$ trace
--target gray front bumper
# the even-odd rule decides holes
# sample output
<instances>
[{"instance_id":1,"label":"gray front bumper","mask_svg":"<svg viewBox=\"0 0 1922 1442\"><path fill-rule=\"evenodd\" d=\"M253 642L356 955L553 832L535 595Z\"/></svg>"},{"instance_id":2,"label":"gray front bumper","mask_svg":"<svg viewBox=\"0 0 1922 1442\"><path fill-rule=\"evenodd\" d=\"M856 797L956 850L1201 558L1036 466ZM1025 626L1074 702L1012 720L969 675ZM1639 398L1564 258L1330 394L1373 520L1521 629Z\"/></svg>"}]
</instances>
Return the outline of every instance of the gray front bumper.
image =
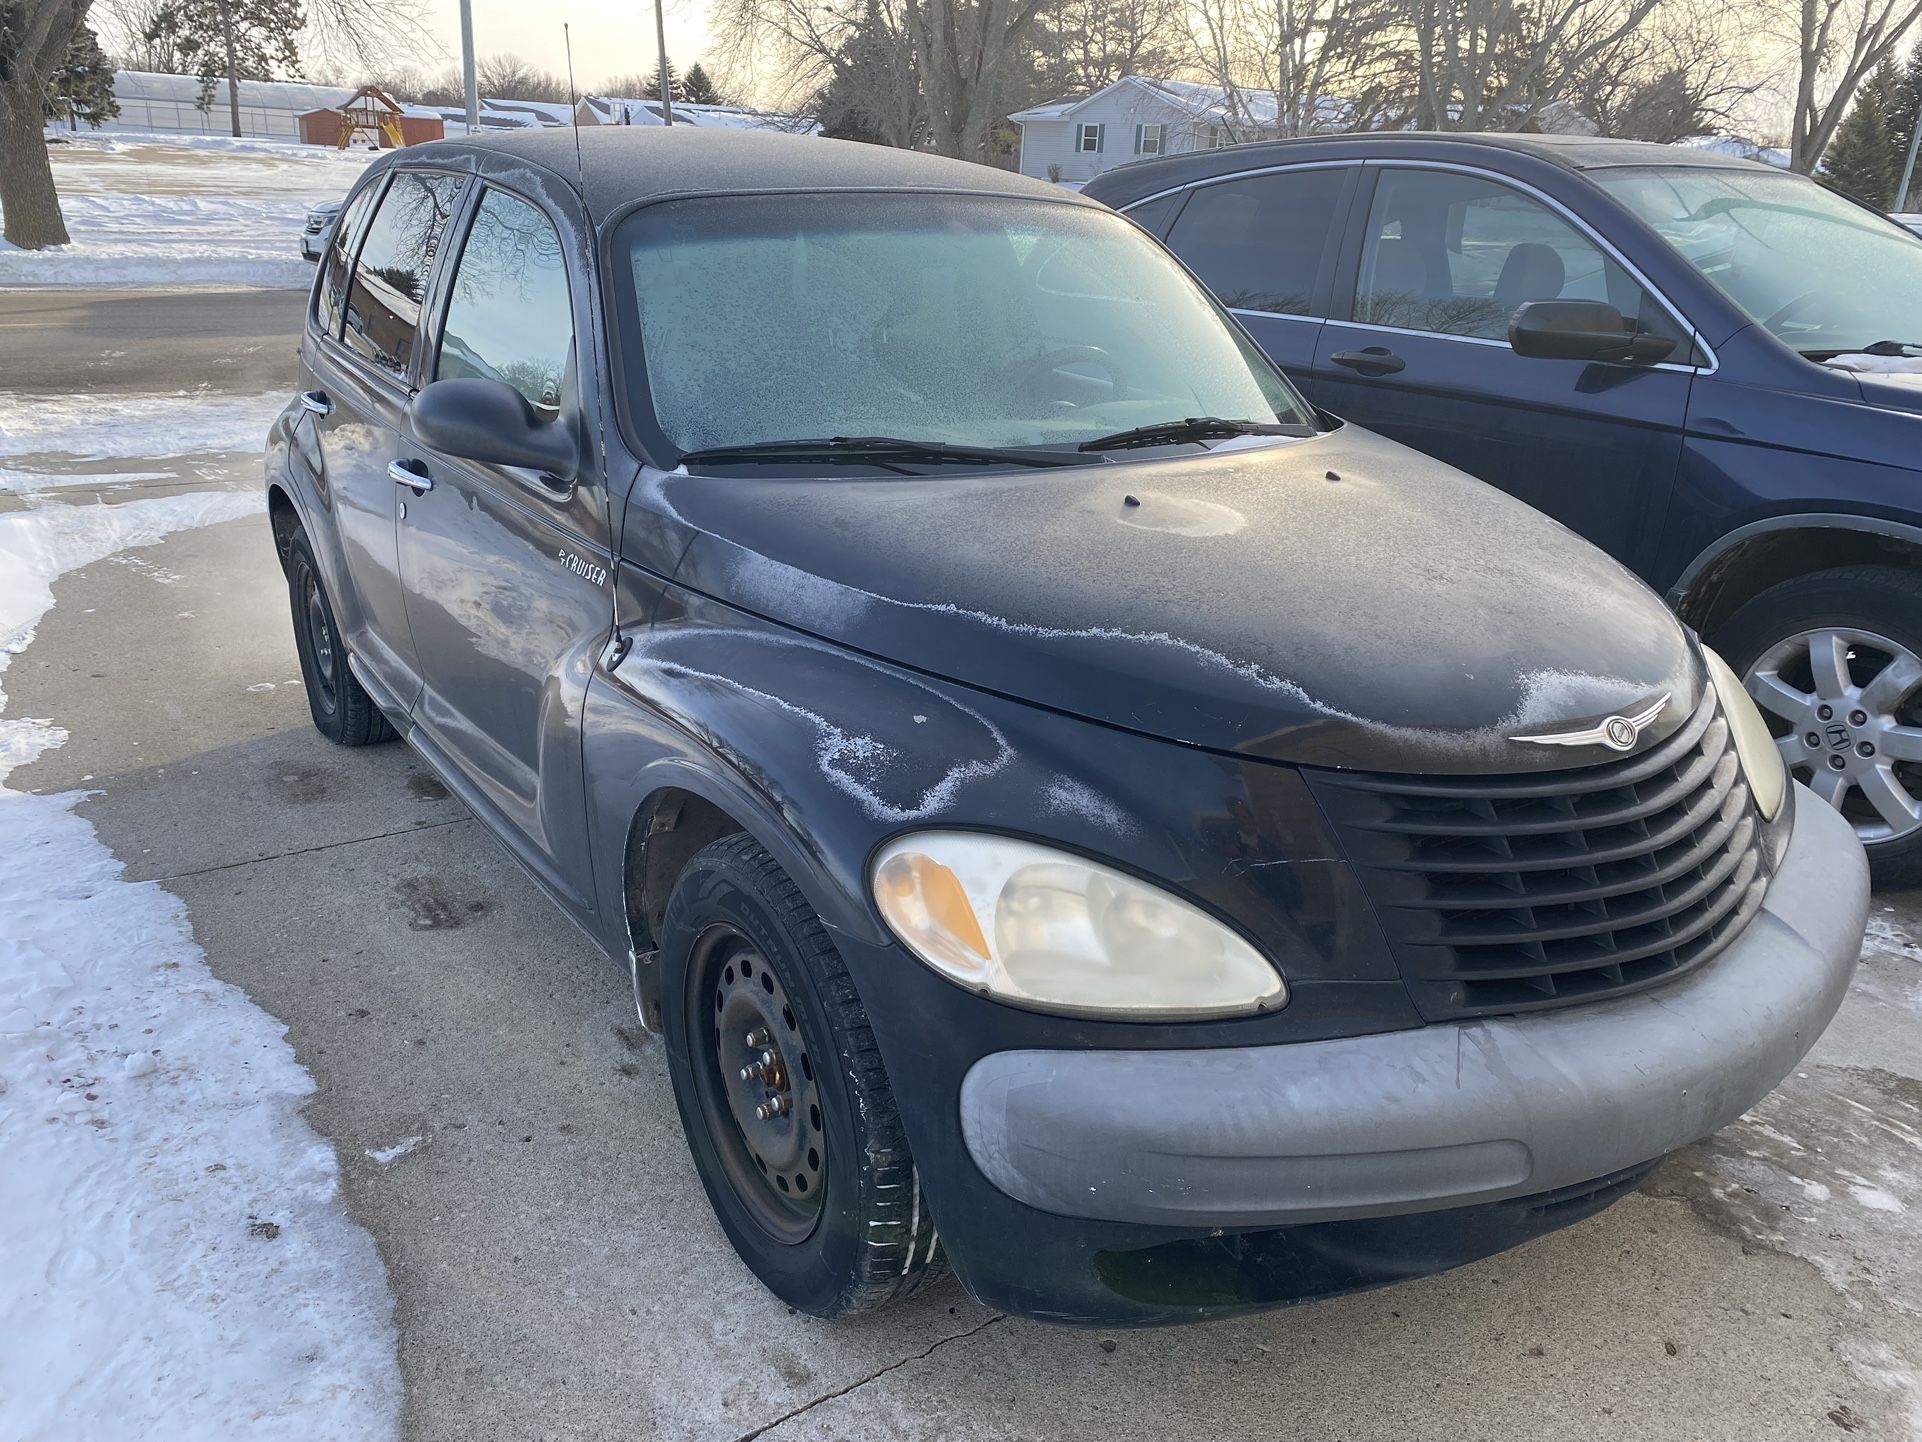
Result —
<instances>
[{"instance_id":1,"label":"gray front bumper","mask_svg":"<svg viewBox=\"0 0 1922 1442\"><path fill-rule=\"evenodd\" d=\"M961 1093L962 1134L977 1166L1004 1193L1044 1211L1073 1217L1182 1226L1265 1226L1419 1212L1547 1192L1617 1172L1660 1156L1731 1122L1769 1092L1808 1051L1840 1006L1858 958L1868 907L1868 872L1861 845L1840 815L1797 786L1795 833L1761 911L1736 943L1698 971L1646 994L1559 1011L1295 1045L1188 1051L1014 1051L985 1056L967 1073Z\"/></svg>"}]
</instances>

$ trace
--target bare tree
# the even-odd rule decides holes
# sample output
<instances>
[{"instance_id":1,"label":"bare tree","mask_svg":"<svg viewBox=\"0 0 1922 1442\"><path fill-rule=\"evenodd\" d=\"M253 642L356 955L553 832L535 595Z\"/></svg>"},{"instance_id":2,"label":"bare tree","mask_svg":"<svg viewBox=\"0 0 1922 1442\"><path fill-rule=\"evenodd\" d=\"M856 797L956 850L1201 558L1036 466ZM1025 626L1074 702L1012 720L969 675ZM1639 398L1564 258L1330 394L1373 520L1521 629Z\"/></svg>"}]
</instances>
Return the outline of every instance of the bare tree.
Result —
<instances>
[{"instance_id":1,"label":"bare tree","mask_svg":"<svg viewBox=\"0 0 1922 1442\"><path fill-rule=\"evenodd\" d=\"M1754 52L1750 19L1719 0L1663 0L1646 22L1603 55L1567 74L1558 96L1595 121L1604 135L1669 143L1731 125L1740 109L1768 85Z\"/></svg>"},{"instance_id":2,"label":"bare tree","mask_svg":"<svg viewBox=\"0 0 1922 1442\"><path fill-rule=\"evenodd\" d=\"M1865 81L1881 61L1893 58L1897 46L1922 17L1922 0L1789 0L1784 37L1792 43L1795 83L1790 148L1791 168L1811 174Z\"/></svg>"},{"instance_id":3,"label":"bare tree","mask_svg":"<svg viewBox=\"0 0 1922 1442\"><path fill-rule=\"evenodd\" d=\"M1190 21L1198 69L1225 94L1225 139L1236 141L1277 134L1290 136L1369 124L1379 107L1375 97L1394 88L1383 76L1392 69L1392 56L1407 47L1407 0L1191 0Z\"/></svg>"},{"instance_id":4,"label":"bare tree","mask_svg":"<svg viewBox=\"0 0 1922 1442\"><path fill-rule=\"evenodd\" d=\"M477 65L477 86L481 95L491 98L525 101L562 102L568 98L566 82L561 78L541 70L515 53L502 53L482 58Z\"/></svg>"},{"instance_id":5,"label":"bare tree","mask_svg":"<svg viewBox=\"0 0 1922 1442\"><path fill-rule=\"evenodd\" d=\"M1186 19L1181 0L1048 0L1034 18L1030 41L1037 89L1049 98L1089 95L1131 75L1166 77L1186 61Z\"/></svg>"},{"instance_id":6,"label":"bare tree","mask_svg":"<svg viewBox=\"0 0 1922 1442\"><path fill-rule=\"evenodd\" d=\"M902 147L919 144L928 132L927 112L905 14L905 0L717 0L709 19L730 74L754 85L775 108L817 113L832 134Z\"/></svg>"},{"instance_id":7,"label":"bare tree","mask_svg":"<svg viewBox=\"0 0 1922 1442\"><path fill-rule=\"evenodd\" d=\"M56 74L64 63L73 37L86 20L90 0L0 0L0 210L4 210L4 239L27 250L68 243L43 133L47 102Z\"/></svg>"},{"instance_id":8,"label":"bare tree","mask_svg":"<svg viewBox=\"0 0 1922 1442\"><path fill-rule=\"evenodd\" d=\"M92 16L101 33L103 43L122 69L170 74L191 73L191 67L180 53L177 39L170 34L154 35L155 25L168 0L97 0Z\"/></svg>"},{"instance_id":9,"label":"bare tree","mask_svg":"<svg viewBox=\"0 0 1922 1442\"><path fill-rule=\"evenodd\" d=\"M970 159L980 159L991 128L1002 118L1003 83L1010 61L1043 0L903 0L906 25L926 100L931 144L938 154Z\"/></svg>"}]
</instances>

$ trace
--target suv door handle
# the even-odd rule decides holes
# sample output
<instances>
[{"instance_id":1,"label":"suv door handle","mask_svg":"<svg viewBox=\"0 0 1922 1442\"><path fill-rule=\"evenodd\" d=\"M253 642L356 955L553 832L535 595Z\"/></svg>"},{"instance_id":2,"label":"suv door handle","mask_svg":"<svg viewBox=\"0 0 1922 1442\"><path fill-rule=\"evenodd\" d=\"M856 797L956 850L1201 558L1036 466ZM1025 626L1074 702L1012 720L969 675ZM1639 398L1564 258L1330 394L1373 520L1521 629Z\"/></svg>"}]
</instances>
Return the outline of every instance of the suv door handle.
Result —
<instances>
[{"instance_id":1,"label":"suv door handle","mask_svg":"<svg viewBox=\"0 0 1922 1442\"><path fill-rule=\"evenodd\" d=\"M387 470L390 478L398 484L409 487L417 496L431 490L434 484L419 461L403 461L397 460L389 463Z\"/></svg>"},{"instance_id":2,"label":"suv door handle","mask_svg":"<svg viewBox=\"0 0 1922 1442\"><path fill-rule=\"evenodd\" d=\"M329 416L334 408L329 398L320 390L311 390L300 394L301 403L306 410L318 416Z\"/></svg>"},{"instance_id":3,"label":"suv door handle","mask_svg":"<svg viewBox=\"0 0 1922 1442\"><path fill-rule=\"evenodd\" d=\"M1369 347L1359 351L1342 351L1331 354L1329 358L1332 363L1352 369L1363 375L1376 376L1392 374L1404 370L1406 362L1385 347Z\"/></svg>"}]
</instances>

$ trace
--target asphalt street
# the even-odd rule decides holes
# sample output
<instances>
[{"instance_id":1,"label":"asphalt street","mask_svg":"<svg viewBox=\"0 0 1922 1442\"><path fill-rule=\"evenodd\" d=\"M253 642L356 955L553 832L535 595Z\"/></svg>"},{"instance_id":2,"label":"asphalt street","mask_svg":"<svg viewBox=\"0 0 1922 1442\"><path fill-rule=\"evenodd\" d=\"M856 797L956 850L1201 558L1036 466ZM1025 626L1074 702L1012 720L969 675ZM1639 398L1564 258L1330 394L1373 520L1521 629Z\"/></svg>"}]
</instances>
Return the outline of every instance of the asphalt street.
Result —
<instances>
[{"instance_id":1,"label":"asphalt street","mask_svg":"<svg viewBox=\"0 0 1922 1442\"><path fill-rule=\"evenodd\" d=\"M31 791L91 790L80 810L136 879L154 879L183 899L212 968L280 1020L318 1086L307 1117L339 1150L348 1209L375 1237L395 1290L409 1439L794 1439L1745 1438L1922 1436L1922 1259L1910 1206L1922 1209L1922 897L1882 897L1858 985L1817 1053L1749 1119L1672 1159L1638 1192L1595 1219L1487 1262L1390 1290L1228 1323L1165 1332L1070 1332L997 1316L947 1281L898 1309L847 1325L798 1317L758 1288L715 1224L685 1151L659 1044L633 1025L625 974L579 938L402 744L344 752L313 732L299 684L285 594L262 516L196 530L70 573L54 584L55 606L6 677L10 714L50 718L72 736L10 782ZM255 390L289 381L300 296L241 292L225 295L0 293L0 393L74 387L114 393L204 385ZM49 492L44 504L120 503L137 487ZM413 1137L421 1144L385 1166L368 1155ZM259 484L235 456L227 484Z\"/></svg>"}]
</instances>

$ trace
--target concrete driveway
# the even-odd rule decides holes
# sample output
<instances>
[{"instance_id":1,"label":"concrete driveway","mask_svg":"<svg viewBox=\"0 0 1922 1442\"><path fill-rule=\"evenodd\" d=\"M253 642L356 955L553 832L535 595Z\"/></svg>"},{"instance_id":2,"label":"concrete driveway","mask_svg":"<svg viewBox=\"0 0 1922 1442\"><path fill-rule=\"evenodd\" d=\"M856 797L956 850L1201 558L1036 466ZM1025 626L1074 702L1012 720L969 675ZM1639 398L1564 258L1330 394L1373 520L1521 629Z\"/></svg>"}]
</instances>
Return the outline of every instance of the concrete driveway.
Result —
<instances>
[{"instance_id":1,"label":"concrete driveway","mask_svg":"<svg viewBox=\"0 0 1922 1442\"><path fill-rule=\"evenodd\" d=\"M403 745L342 752L312 731L298 680L283 585L261 516L183 533L64 576L35 640L8 672L9 711L65 725L72 739L11 779L27 791L93 790L80 809L136 879L156 879L183 899L213 970L279 1019L318 1086L307 1117L339 1150L349 1210L375 1237L395 1291L408 1438L1472 1438L1922 1436L1922 1032L1922 898L1879 898L1863 971L1839 1020L1805 1067L1744 1122L1670 1160L1643 1189L1598 1218L1491 1261L1387 1291L1219 1325L1155 1333L1079 1333L998 1317L947 1281L884 1315L845 1325L798 1317L758 1288L719 1233L687 1158L659 1045L632 1024L625 976L577 936ZM234 385L211 316L273 363L247 371L246 390L283 382L301 298L279 295L281 332L261 321L259 299L195 298L210 344L196 360L166 324L101 345L73 338L93 310L0 294L0 324L44 316L51 354L104 363L64 379L110 392L163 346L171 385ZM46 493L35 504L112 504L142 491L136 484ZM204 485L257 485L241 456L211 465ZM0 407L17 373L0 359Z\"/></svg>"}]
</instances>

